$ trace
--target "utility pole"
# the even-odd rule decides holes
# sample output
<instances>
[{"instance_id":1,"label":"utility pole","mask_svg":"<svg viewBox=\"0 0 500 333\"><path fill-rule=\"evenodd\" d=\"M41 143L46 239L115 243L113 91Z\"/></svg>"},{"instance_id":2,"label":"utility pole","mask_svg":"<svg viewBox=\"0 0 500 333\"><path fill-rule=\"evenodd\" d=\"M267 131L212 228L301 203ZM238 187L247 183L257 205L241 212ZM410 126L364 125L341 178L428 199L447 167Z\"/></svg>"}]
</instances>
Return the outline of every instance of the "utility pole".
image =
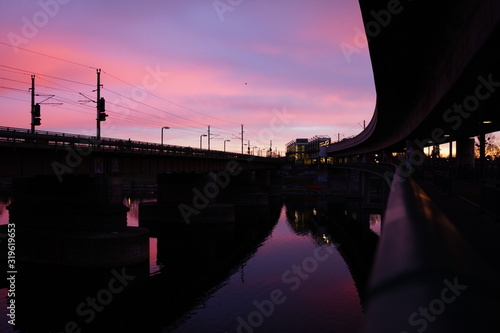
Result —
<instances>
[{"instance_id":1,"label":"utility pole","mask_svg":"<svg viewBox=\"0 0 500 333\"><path fill-rule=\"evenodd\" d=\"M101 111L100 100L100 89L102 86L100 82L100 78L101 70L99 69L97 69L97 95L97 107L96 105L97 112L96 116L97 126L97 140L100 140L101 136L101 128L100 124L101 120L100 111Z\"/></svg>"},{"instance_id":2,"label":"utility pole","mask_svg":"<svg viewBox=\"0 0 500 333\"><path fill-rule=\"evenodd\" d=\"M32 82L31 89L31 133L34 133L35 131L34 117L35 105L35 75L31 75L31 84Z\"/></svg>"},{"instance_id":3,"label":"utility pole","mask_svg":"<svg viewBox=\"0 0 500 333\"><path fill-rule=\"evenodd\" d=\"M243 134L244 136L244 129L243 131L244 126L245 125L241 124L241 153L244 154L244 139Z\"/></svg>"},{"instance_id":4,"label":"utility pole","mask_svg":"<svg viewBox=\"0 0 500 333\"><path fill-rule=\"evenodd\" d=\"M208 150L210 150L210 141L211 137L210 130L210 125L208 125Z\"/></svg>"}]
</instances>

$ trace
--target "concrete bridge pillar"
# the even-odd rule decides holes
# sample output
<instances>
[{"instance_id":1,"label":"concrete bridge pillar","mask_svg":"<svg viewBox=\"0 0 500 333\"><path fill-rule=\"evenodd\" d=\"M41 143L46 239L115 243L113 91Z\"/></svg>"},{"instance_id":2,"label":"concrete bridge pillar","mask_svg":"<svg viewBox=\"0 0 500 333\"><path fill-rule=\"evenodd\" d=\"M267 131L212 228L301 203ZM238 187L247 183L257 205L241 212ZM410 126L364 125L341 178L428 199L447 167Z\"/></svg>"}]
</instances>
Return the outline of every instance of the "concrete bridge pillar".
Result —
<instances>
[{"instance_id":1,"label":"concrete bridge pillar","mask_svg":"<svg viewBox=\"0 0 500 333\"><path fill-rule=\"evenodd\" d=\"M258 188L258 192L262 192L266 193L271 197L277 197L281 195L281 190L282 180L277 171L278 170L260 169L255 171L255 181Z\"/></svg>"},{"instance_id":2,"label":"concrete bridge pillar","mask_svg":"<svg viewBox=\"0 0 500 333\"><path fill-rule=\"evenodd\" d=\"M85 303L90 297L97 299L99 308L108 309L99 319L100 325L106 325L109 319L110 330L116 330L112 323L120 316L130 316L131 304L143 302L145 282L149 275L149 235L146 229L127 226L126 214L128 210L122 203L120 179L70 175L59 182L56 176L45 176L17 179L13 182L13 201L9 208L9 224L15 226L16 268L16 328L25 331L55 331L59 332L96 331L94 319L89 320L92 307ZM50 300L50 306L39 306L45 300Z\"/></svg>"},{"instance_id":3,"label":"concrete bridge pillar","mask_svg":"<svg viewBox=\"0 0 500 333\"><path fill-rule=\"evenodd\" d=\"M467 137L458 137L456 145L457 175L458 177L463 178L471 177L473 172L475 159L474 156L474 140Z\"/></svg>"},{"instance_id":4,"label":"concrete bridge pillar","mask_svg":"<svg viewBox=\"0 0 500 333\"><path fill-rule=\"evenodd\" d=\"M425 154L424 153L423 148L416 144L414 140L406 140L406 168L407 168L406 172L410 175L414 177L418 177L422 176L423 172L423 166L425 158Z\"/></svg>"},{"instance_id":5,"label":"concrete bridge pillar","mask_svg":"<svg viewBox=\"0 0 500 333\"><path fill-rule=\"evenodd\" d=\"M222 189L226 187L231 177L228 172L218 173L213 172L193 173L176 173L159 173L157 177L158 191L158 201L154 203L144 203L140 205L139 214L140 225L149 229L154 233L172 233L181 237L188 237L202 228L210 226L213 230L218 225L225 225L224 229L235 220L234 205L223 201L219 200Z\"/></svg>"},{"instance_id":6,"label":"concrete bridge pillar","mask_svg":"<svg viewBox=\"0 0 500 333\"><path fill-rule=\"evenodd\" d=\"M126 213L129 209L122 204L121 179L68 175L60 183L56 176L44 176L15 179L13 185L13 203L8 206L10 223L15 224L19 238L18 260L36 263L44 263L63 266L76 266L97 267L132 264L149 260L149 239L147 230L139 228L127 227Z\"/></svg>"},{"instance_id":7,"label":"concrete bridge pillar","mask_svg":"<svg viewBox=\"0 0 500 333\"><path fill-rule=\"evenodd\" d=\"M118 231L124 231L127 226L126 214L129 210L123 204L121 179L116 177L92 177L88 175L65 175L60 182L56 176L41 176L13 179L13 203L8 207L11 221L20 227L27 228L51 229L60 230L105 232Z\"/></svg>"}]
</instances>

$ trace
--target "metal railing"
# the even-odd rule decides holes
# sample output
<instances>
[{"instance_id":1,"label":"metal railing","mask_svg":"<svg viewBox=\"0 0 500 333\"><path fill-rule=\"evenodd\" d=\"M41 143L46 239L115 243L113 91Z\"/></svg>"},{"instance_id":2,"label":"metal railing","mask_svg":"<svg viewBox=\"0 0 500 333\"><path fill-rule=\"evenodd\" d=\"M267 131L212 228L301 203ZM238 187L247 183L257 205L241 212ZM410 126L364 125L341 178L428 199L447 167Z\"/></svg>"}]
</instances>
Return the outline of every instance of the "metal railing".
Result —
<instances>
[{"instance_id":1,"label":"metal railing","mask_svg":"<svg viewBox=\"0 0 500 333\"><path fill-rule=\"evenodd\" d=\"M488 309L488 288L493 288L494 282L485 277L481 258L474 250L467 240L415 182L412 178L402 178L396 169L383 223L383 227L367 292L368 296L365 321L363 332L369 333L422 331L429 332L446 332L471 331L480 326L486 326L485 319L477 316Z\"/></svg>"},{"instance_id":2,"label":"metal railing","mask_svg":"<svg viewBox=\"0 0 500 333\"><path fill-rule=\"evenodd\" d=\"M500 219L500 180L495 180L490 179L488 180L481 180L481 187L480 208L482 213L487 213L494 217L498 222Z\"/></svg>"},{"instance_id":3,"label":"metal railing","mask_svg":"<svg viewBox=\"0 0 500 333\"><path fill-rule=\"evenodd\" d=\"M118 151L124 153L157 154L201 158L206 158L248 160L250 159L258 161L278 162L278 158L265 157L253 155L248 155L236 153L202 149L172 145L164 145L155 143L104 137L99 140L94 136L47 131L42 131L38 130L33 133L28 129L0 126L0 143L6 143L21 147L23 146L40 149L48 149L68 146L83 147L90 147L93 149L101 151Z\"/></svg>"}]
</instances>

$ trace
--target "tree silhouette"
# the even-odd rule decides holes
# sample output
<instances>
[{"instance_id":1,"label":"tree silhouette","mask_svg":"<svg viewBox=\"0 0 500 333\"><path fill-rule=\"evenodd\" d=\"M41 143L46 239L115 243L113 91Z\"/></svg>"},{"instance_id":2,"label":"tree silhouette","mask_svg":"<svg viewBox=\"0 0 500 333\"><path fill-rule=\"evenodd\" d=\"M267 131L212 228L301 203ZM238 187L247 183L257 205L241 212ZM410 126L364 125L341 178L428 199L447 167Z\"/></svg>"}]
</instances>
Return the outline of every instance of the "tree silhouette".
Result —
<instances>
[{"instance_id":1,"label":"tree silhouette","mask_svg":"<svg viewBox=\"0 0 500 333\"><path fill-rule=\"evenodd\" d=\"M492 134L488 135L486 135L485 140L485 151L486 159L489 160L495 160L500 159L500 141ZM476 136L475 151L475 157L478 158L480 157L480 145L479 140Z\"/></svg>"}]
</instances>

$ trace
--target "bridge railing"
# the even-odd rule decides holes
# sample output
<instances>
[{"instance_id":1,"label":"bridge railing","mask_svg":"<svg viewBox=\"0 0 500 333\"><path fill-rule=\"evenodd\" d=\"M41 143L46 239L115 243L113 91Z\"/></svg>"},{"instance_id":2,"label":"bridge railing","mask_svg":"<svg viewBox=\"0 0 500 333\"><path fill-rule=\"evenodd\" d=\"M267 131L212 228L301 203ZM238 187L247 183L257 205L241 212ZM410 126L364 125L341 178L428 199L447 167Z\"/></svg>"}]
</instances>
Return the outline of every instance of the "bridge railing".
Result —
<instances>
[{"instance_id":1,"label":"bridge railing","mask_svg":"<svg viewBox=\"0 0 500 333\"><path fill-rule=\"evenodd\" d=\"M269 161L269 157L265 157L213 150L202 149L172 145L164 145L155 143L103 137L99 140L94 136L47 131L42 131L38 130L33 133L28 129L0 126L0 142L6 142L14 144L27 145L37 148L56 148L60 146L88 147L100 151L117 151L125 153L156 154L202 158L214 158L244 160L264 160ZM272 160L279 160L275 158Z\"/></svg>"},{"instance_id":2,"label":"bridge railing","mask_svg":"<svg viewBox=\"0 0 500 333\"><path fill-rule=\"evenodd\" d=\"M465 238L442 212L412 179L399 177L399 170L396 170L383 222L381 235L367 292L366 322L363 331L367 333L398 332L439 332L482 331L474 328L486 326L480 316L487 311L488 304L484 299L495 282L484 276L482 261Z\"/></svg>"}]
</instances>

